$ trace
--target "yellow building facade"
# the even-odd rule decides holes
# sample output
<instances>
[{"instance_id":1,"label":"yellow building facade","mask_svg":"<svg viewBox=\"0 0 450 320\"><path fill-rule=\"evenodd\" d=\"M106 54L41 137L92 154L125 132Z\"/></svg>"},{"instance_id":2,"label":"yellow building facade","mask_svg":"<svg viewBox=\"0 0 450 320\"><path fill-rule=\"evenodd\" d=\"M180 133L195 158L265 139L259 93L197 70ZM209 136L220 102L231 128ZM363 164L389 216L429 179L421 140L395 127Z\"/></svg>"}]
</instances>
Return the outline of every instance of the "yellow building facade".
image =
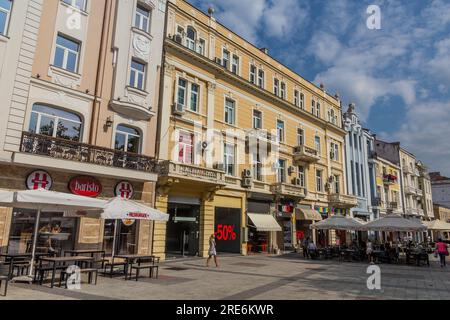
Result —
<instances>
[{"instance_id":1,"label":"yellow building facade","mask_svg":"<svg viewBox=\"0 0 450 320\"><path fill-rule=\"evenodd\" d=\"M345 132L342 128L339 96L330 96L323 87L317 87L269 56L266 51L256 47L217 22L213 16L205 14L184 1L174 0L168 3L164 69L162 80L161 107L159 122L159 158L163 161L160 168L157 192L157 208L167 212L172 216L169 222L156 225L154 232L154 254L175 254L207 256L210 235L216 233L218 251L246 254L250 252L271 252L291 249L296 246L297 237L309 234L309 223L333 212L343 212L356 205L356 198L347 195L344 167L344 142Z\"/></svg>"},{"instance_id":2,"label":"yellow building facade","mask_svg":"<svg viewBox=\"0 0 450 320\"><path fill-rule=\"evenodd\" d=\"M376 184L377 194L376 203L381 216L391 213L403 213L403 203L401 197L401 190L399 174L400 168L398 165L378 156L375 160L376 174Z\"/></svg>"}]
</instances>

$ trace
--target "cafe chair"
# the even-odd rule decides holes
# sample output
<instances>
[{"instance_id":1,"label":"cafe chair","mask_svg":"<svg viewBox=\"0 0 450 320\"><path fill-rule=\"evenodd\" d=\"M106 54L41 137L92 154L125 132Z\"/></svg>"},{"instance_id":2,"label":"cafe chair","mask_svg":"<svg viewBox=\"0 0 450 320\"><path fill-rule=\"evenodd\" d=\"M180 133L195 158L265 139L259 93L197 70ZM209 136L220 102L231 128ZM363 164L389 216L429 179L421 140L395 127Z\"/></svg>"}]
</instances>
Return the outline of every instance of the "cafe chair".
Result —
<instances>
[{"instance_id":1,"label":"cafe chair","mask_svg":"<svg viewBox=\"0 0 450 320\"><path fill-rule=\"evenodd\" d=\"M7 294L8 285L9 279L9 265L5 263L0 262L0 290L3 286L3 294L1 295L6 296Z\"/></svg>"}]
</instances>

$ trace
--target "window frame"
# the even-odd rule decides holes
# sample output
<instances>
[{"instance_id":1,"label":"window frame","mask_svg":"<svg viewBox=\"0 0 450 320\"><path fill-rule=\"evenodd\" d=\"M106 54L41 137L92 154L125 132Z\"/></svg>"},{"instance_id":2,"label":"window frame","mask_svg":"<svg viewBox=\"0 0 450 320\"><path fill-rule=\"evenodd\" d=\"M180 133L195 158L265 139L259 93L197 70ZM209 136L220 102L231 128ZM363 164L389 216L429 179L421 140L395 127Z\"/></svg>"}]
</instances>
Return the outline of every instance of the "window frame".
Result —
<instances>
[{"instance_id":1,"label":"window frame","mask_svg":"<svg viewBox=\"0 0 450 320\"><path fill-rule=\"evenodd\" d=\"M58 32L56 35L55 46L55 48L53 60L53 66L64 70L71 73L77 74L79 70L80 63L81 57L81 51L82 43L79 41L73 38L62 33ZM75 51L71 49L58 44L58 38L60 37L77 45L79 50L75 52ZM69 53L75 53L76 57L75 66L75 70L69 70L67 67ZM60 66L56 65L55 61L56 59L57 50L58 48L63 50L64 54L63 53L63 58L62 65Z\"/></svg>"},{"instance_id":2,"label":"window frame","mask_svg":"<svg viewBox=\"0 0 450 320\"><path fill-rule=\"evenodd\" d=\"M193 165L196 163L195 154L196 154L195 150L195 146L196 136L194 133L187 130L178 130L177 152L177 162L180 163L188 165ZM186 161L187 153L183 151L182 161L180 161L180 150L185 150L186 150L187 145L191 147L191 159L192 161L190 163ZM180 141L180 136L181 138L182 134L188 135L190 136L192 140L192 144L190 145L184 142Z\"/></svg>"},{"instance_id":3,"label":"window frame","mask_svg":"<svg viewBox=\"0 0 450 320\"><path fill-rule=\"evenodd\" d=\"M317 169L316 170L316 192L323 192L323 170Z\"/></svg>"},{"instance_id":4,"label":"window frame","mask_svg":"<svg viewBox=\"0 0 450 320\"><path fill-rule=\"evenodd\" d=\"M277 120L277 136L278 142L283 143L285 142L285 133L286 135L285 121L278 119ZM282 124L282 126L280 129L279 125Z\"/></svg>"},{"instance_id":5,"label":"window frame","mask_svg":"<svg viewBox=\"0 0 450 320\"><path fill-rule=\"evenodd\" d=\"M297 130L297 140L298 146L302 146L305 145L306 136L305 135L305 130L302 128L298 127Z\"/></svg>"},{"instance_id":6,"label":"window frame","mask_svg":"<svg viewBox=\"0 0 450 320\"><path fill-rule=\"evenodd\" d=\"M129 83L128 83L130 87L138 90L145 91L146 89L147 81L146 77L147 73L147 68L148 68L147 64L142 62L142 61L135 58L131 58L130 69L130 74ZM133 68L133 63L143 66L143 71ZM139 81L139 75L142 75L142 88L138 87ZM134 83L132 83L132 78L133 70L135 75L134 78Z\"/></svg>"},{"instance_id":7,"label":"window frame","mask_svg":"<svg viewBox=\"0 0 450 320\"><path fill-rule=\"evenodd\" d=\"M321 137L317 135L315 137L315 148L318 154L321 155L321 147L322 149L321 143L322 145L321 141Z\"/></svg>"},{"instance_id":8,"label":"window frame","mask_svg":"<svg viewBox=\"0 0 450 320\"><path fill-rule=\"evenodd\" d=\"M257 84L257 79L258 69L255 64L250 63L249 72L249 82L255 85ZM254 72L252 72L252 69L254 69ZM253 82L252 80L253 77Z\"/></svg>"},{"instance_id":9,"label":"window frame","mask_svg":"<svg viewBox=\"0 0 450 320\"><path fill-rule=\"evenodd\" d=\"M258 71L257 80L257 84L260 88L265 89L265 71L263 69L259 68Z\"/></svg>"},{"instance_id":10,"label":"window frame","mask_svg":"<svg viewBox=\"0 0 450 320\"><path fill-rule=\"evenodd\" d=\"M298 165L298 177L300 180L300 187L306 188L306 171L305 166L300 165L299 167Z\"/></svg>"},{"instance_id":11,"label":"window frame","mask_svg":"<svg viewBox=\"0 0 450 320\"><path fill-rule=\"evenodd\" d=\"M252 115L252 119L253 129L257 130L261 130L263 127L263 115L262 111L255 109L253 109ZM255 120L259 121L259 127L255 126ZM258 116L254 114L257 113L259 114L259 119ZM257 120L258 119L260 120Z\"/></svg>"},{"instance_id":12,"label":"window frame","mask_svg":"<svg viewBox=\"0 0 450 320\"><path fill-rule=\"evenodd\" d=\"M60 0L64 3L69 6L81 11L86 12L87 8L87 0L82 0L83 2L83 8L80 8L74 4L78 0ZM70 3L66 2L69 1L70 1Z\"/></svg>"},{"instance_id":13,"label":"window frame","mask_svg":"<svg viewBox=\"0 0 450 320\"><path fill-rule=\"evenodd\" d=\"M189 106L189 111L197 113L199 112L200 96L200 85L196 83L192 82L188 82L188 84L190 84L188 92ZM192 97L195 96L196 96L196 101L195 110L192 109L193 105L192 104ZM192 90L195 86L197 89L197 91Z\"/></svg>"},{"instance_id":14,"label":"window frame","mask_svg":"<svg viewBox=\"0 0 450 320\"><path fill-rule=\"evenodd\" d=\"M0 11L6 13L6 18L5 23L4 30L0 30L0 36L7 36L9 32L10 21L11 17L11 13L13 9L14 3L15 2L11 0L10 2L11 4L11 8L8 10L2 7L0 7Z\"/></svg>"},{"instance_id":15,"label":"window frame","mask_svg":"<svg viewBox=\"0 0 450 320\"><path fill-rule=\"evenodd\" d=\"M223 165L224 163L225 174L229 176L236 176L236 145L228 142L224 142L223 149L224 161ZM230 170L230 165L232 169L230 174L229 168ZM232 150L232 153L228 153L229 150ZM233 163L229 163L229 160L233 161L231 162Z\"/></svg>"},{"instance_id":16,"label":"window frame","mask_svg":"<svg viewBox=\"0 0 450 320\"><path fill-rule=\"evenodd\" d=\"M224 109L224 122L229 125L236 125L236 101L228 97L225 98ZM227 115L229 115L229 113L227 113L227 110L230 110L229 105L228 107L227 102L232 102L233 107L232 110L232 122L228 122L227 119Z\"/></svg>"},{"instance_id":17,"label":"window frame","mask_svg":"<svg viewBox=\"0 0 450 320\"><path fill-rule=\"evenodd\" d=\"M152 10L143 5L139 3L137 3L135 11L134 21L133 25L135 28L150 34L151 30L152 12ZM143 14L138 11L138 9L139 9L148 13L148 17L144 16ZM146 18L147 20L147 27L145 30L143 27L143 22ZM136 26L136 20L139 16L139 26Z\"/></svg>"},{"instance_id":18,"label":"window frame","mask_svg":"<svg viewBox=\"0 0 450 320\"><path fill-rule=\"evenodd\" d=\"M230 69L231 61L231 55L230 51L225 48L222 48L222 65L225 69L229 70ZM225 53L228 57L226 60L225 58ZM226 61L226 64L225 62Z\"/></svg>"},{"instance_id":19,"label":"window frame","mask_svg":"<svg viewBox=\"0 0 450 320\"><path fill-rule=\"evenodd\" d=\"M143 138L142 134L139 129L128 125L122 123L117 125L115 129L114 142L114 150L120 151L123 151L121 150L117 149L115 144L117 135L121 134L125 136L125 151L124 149L123 152L130 153L139 154L141 153L143 144L142 139ZM130 135L132 137L137 137L138 139L138 150L139 151L135 152L128 151L128 143ZM122 131L119 128L120 126L135 130L138 134L133 134L128 132Z\"/></svg>"},{"instance_id":20,"label":"window frame","mask_svg":"<svg viewBox=\"0 0 450 320\"><path fill-rule=\"evenodd\" d=\"M287 171L286 173L287 167L287 161L288 160L284 159L279 158L277 164L277 182L280 183L286 183L286 177ZM285 164L283 165L285 166L281 166L281 163Z\"/></svg>"},{"instance_id":21,"label":"window frame","mask_svg":"<svg viewBox=\"0 0 450 320\"><path fill-rule=\"evenodd\" d=\"M281 99L286 100L287 98L286 91L287 87L285 82L281 81L280 82L280 97Z\"/></svg>"},{"instance_id":22,"label":"window frame","mask_svg":"<svg viewBox=\"0 0 450 320\"><path fill-rule=\"evenodd\" d=\"M196 52L197 35L197 31L195 28L191 26L187 26L186 31L185 44L186 48ZM191 31L192 29L194 38L192 40L188 35L190 29ZM192 44L192 49L190 45L190 44Z\"/></svg>"},{"instance_id":23,"label":"window frame","mask_svg":"<svg viewBox=\"0 0 450 320\"><path fill-rule=\"evenodd\" d=\"M273 91L274 95L279 96L280 92L280 80L276 78L274 78L273 89Z\"/></svg>"},{"instance_id":24,"label":"window frame","mask_svg":"<svg viewBox=\"0 0 450 320\"><path fill-rule=\"evenodd\" d=\"M240 57L238 55L234 54L232 54L231 57L231 72L236 75L240 75Z\"/></svg>"}]
</instances>

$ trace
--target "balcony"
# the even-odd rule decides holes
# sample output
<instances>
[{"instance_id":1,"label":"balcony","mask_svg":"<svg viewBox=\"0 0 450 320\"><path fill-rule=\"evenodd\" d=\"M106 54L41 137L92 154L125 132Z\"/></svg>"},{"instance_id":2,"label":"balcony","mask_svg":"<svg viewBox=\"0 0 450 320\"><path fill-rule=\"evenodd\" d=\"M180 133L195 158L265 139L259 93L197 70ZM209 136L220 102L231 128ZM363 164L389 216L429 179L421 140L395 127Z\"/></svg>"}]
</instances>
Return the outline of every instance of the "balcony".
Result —
<instances>
[{"instance_id":1,"label":"balcony","mask_svg":"<svg viewBox=\"0 0 450 320\"><path fill-rule=\"evenodd\" d=\"M415 187L409 186L405 186L405 193L408 195L416 195L417 193L417 189Z\"/></svg>"},{"instance_id":2,"label":"balcony","mask_svg":"<svg viewBox=\"0 0 450 320\"><path fill-rule=\"evenodd\" d=\"M90 145L64 139L26 132L23 131L20 151L24 153L64 160L72 161L80 163L97 165L107 167L126 169L151 173L156 173L156 159L146 156Z\"/></svg>"},{"instance_id":3,"label":"balcony","mask_svg":"<svg viewBox=\"0 0 450 320\"><path fill-rule=\"evenodd\" d=\"M352 208L357 206L358 205L357 198L353 196L335 193L328 196L328 200L331 206L338 208Z\"/></svg>"},{"instance_id":4,"label":"balcony","mask_svg":"<svg viewBox=\"0 0 450 320\"><path fill-rule=\"evenodd\" d=\"M134 119L139 120L148 120L152 118L156 113L152 109L148 103L148 93L131 87L126 87L126 96L115 100L110 101L110 107L115 111L121 114L126 115Z\"/></svg>"},{"instance_id":5,"label":"balcony","mask_svg":"<svg viewBox=\"0 0 450 320\"><path fill-rule=\"evenodd\" d=\"M288 196L299 199L303 199L306 197L307 193L306 188L299 186L291 184L283 183L276 183L271 186L271 192L277 195L284 196Z\"/></svg>"},{"instance_id":6,"label":"balcony","mask_svg":"<svg viewBox=\"0 0 450 320\"><path fill-rule=\"evenodd\" d=\"M399 178L391 174L386 174L384 175L383 176L383 183L386 185L393 185L397 183L398 179Z\"/></svg>"},{"instance_id":7,"label":"balcony","mask_svg":"<svg viewBox=\"0 0 450 320\"><path fill-rule=\"evenodd\" d=\"M407 215L418 215L418 209L414 208L406 208L405 212L406 212Z\"/></svg>"},{"instance_id":8,"label":"balcony","mask_svg":"<svg viewBox=\"0 0 450 320\"><path fill-rule=\"evenodd\" d=\"M403 172L407 174L413 174L413 170L408 166L404 166L403 168Z\"/></svg>"},{"instance_id":9,"label":"balcony","mask_svg":"<svg viewBox=\"0 0 450 320\"><path fill-rule=\"evenodd\" d=\"M170 161L162 161L158 166L158 172L161 177L164 177L180 179L191 180L200 183L204 183L217 185L224 186L227 184L225 177L225 172L218 170L208 168L195 165L177 163Z\"/></svg>"},{"instance_id":10,"label":"balcony","mask_svg":"<svg viewBox=\"0 0 450 320\"><path fill-rule=\"evenodd\" d=\"M303 145L301 145L294 148L294 161L298 161L310 163L314 163L319 161L320 159L320 155L319 155L317 150L308 147Z\"/></svg>"}]
</instances>

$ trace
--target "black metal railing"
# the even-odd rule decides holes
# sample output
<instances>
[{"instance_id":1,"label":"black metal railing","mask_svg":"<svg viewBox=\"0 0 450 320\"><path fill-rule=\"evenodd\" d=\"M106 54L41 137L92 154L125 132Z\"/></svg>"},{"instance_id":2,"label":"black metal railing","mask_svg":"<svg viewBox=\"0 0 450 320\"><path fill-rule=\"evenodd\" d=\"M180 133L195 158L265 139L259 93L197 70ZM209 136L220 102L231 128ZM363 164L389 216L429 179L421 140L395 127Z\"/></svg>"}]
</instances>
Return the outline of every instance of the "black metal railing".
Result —
<instances>
[{"instance_id":1,"label":"black metal railing","mask_svg":"<svg viewBox=\"0 0 450 320\"><path fill-rule=\"evenodd\" d=\"M148 172L156 172L157 164L155 159L147 156L86 144L74 141L37 134L27 132L23 132L21 144L21 152L50 157L53 158L92 164L110 167L119 168Z\"/></svg>"}]
</instances>

